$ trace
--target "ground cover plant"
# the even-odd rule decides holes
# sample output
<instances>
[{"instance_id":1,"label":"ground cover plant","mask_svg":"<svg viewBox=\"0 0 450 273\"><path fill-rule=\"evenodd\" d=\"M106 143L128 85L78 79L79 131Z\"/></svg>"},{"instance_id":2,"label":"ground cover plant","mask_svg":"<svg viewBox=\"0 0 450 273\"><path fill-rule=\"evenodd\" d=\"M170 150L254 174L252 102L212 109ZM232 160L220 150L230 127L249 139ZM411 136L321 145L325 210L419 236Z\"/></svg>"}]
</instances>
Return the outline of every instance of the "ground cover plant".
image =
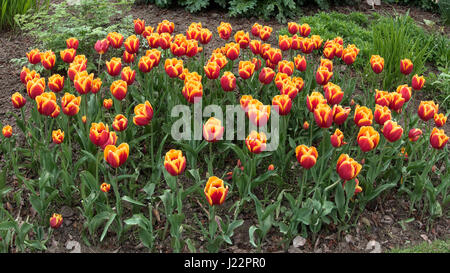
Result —
<instances>
[{"instance_id":1,"label":"ground cover plant","mask_svg":"<svg viewBox=\"0 0 450 273\"><path fill-rule=\"evenodd\" d=\"M223 23L214 30L193 21L187 28L165 20L153 26L137 18L129 25L109 29L101 39L86 41L67 32L63 47L30 50L27 54L27 63L17 77L24 87L12 96L16 128L2 123L2 157L7 159L2 166L0 181L0 198L5 201L29 202L35 212L34 221L17 222L7 208L0 207L0 247L5 253L14 247L19 251L47 249L53 233L64 227L61 206L77 207L83 217L82 235L85 244L101 244L109 236L119 243L134 235L149 251L155 251L156 243L166 243L170 252L218 252L235 243L234 233L244 227L254 251L262 251L270 233L275 231L282 234L281 247L286 250L297 235L315 240L319 232L329 226L335 226L339 234L353 227L368 205L384 193L391 191L410 201L410 212L428 213L431 221L444 215L448 200L448 137L442 128L448 119L437 101L424 101L413 111L407 109L408 102L420 93L426 82L422 75L423 54L412 62L404 51L397 54L398 61L391 61L392 52L369 48L367 58L360 66L369 68L371 89L356 95L358 80L351 72L364 50L345 37L319 35L308 24L289 22L286 35L280 32L275 46L266 41L277 34L270 26L256 23L247 29L234 29L231 24ZM222 46L207 49L213 35L223 39ZM10 197L9 177L13 177L20 190ZM393 73L397 81L386 89L384 83ZM253 216L252 225L243 227L244 217ZM28 119L24 113L25 106L32 110ZM355 14L354 19L364 24L365 19Z\"/></svg>"}]
</instances>

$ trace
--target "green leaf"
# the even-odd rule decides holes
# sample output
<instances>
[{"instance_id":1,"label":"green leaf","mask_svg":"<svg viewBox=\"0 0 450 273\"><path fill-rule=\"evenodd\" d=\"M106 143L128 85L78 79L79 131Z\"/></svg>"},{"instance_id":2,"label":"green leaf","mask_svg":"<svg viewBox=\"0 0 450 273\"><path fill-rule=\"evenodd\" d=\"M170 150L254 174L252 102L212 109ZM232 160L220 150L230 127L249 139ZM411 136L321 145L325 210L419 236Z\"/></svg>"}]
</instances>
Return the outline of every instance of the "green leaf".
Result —
<instances>
[{"instance_id":1,"label":"green leaf","mask_svg":"<svg viewBox=\"0 0 450 273\"><path fill-rule=\"evenodd\" d=\"M102 242L110 226L114 220L117 215L118 214L115 213L111 214L109 219L105 226L103 231L101 235L100 242Z\"/></svg>"},{"instance_id":2,"label":"green leaf","mask_svg":"<svg viewBox=\"0 0 450 273\"><path fill-rule=\"evenodd\" d=\"M136 205L145 207L146 205L141 202L138 201L131 198L132 197L127 196L123 196L122 199L122 200Z\"/></svg>"}]
</instances>

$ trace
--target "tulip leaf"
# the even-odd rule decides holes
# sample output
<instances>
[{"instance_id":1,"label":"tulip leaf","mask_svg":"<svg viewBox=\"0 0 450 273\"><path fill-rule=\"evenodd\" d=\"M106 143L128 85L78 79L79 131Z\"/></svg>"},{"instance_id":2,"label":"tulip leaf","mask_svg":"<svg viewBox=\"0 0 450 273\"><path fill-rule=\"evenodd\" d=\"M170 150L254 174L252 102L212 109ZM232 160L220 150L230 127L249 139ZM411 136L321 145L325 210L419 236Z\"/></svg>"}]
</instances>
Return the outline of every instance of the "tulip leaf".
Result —
<instances>
[{"instance_id":1,"label":"tulip leaf","mask_svg":"<svg viewBox=\"0 0 450 273\"><path fill-rule=\"evenodd\" d=\"M135 200L128 196L124 196L123 195L122 200L139 206L144 206L142 207L146 206L146 205L136 200Z\"/></svg>"},{"instance_id":2,"label":"tulip leaf","mask_svg":"<svg viewBox=\"0 0 450 273\"><path fill-rule=\"evenodd\" d=\"M108 222L107 222L101 235L100 241L102 242L110 226L116 217L117 215L118 214L114 213L110 215Z\"/></svg>"},{"instance_id":3,"label":"tulip leaf","mask_svg":"<svg viewBox=\"0 0 450 273\"><path fill-rule=\"evenodd\" d=\"M338 185L336 188L335 199L336 206L340 216L343 217L344 214L345 198L343 187L339 184Z\"/></svg>"}]
</instances>

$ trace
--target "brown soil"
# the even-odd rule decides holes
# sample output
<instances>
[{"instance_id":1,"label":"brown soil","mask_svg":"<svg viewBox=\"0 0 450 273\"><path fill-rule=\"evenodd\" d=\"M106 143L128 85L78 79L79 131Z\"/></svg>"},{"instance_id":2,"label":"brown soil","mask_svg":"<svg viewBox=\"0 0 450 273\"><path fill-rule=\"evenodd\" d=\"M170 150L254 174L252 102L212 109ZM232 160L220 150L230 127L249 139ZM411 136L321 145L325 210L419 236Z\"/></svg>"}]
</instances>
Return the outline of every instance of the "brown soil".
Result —
<instances>
[{"instance_id":1,"label":"brown soil","mask_svg":"<svg viewBox=\"0 0 450 273\"><path fill-rule=\"evenodd\" d=\"M447 208L443 208L445 216L435 220L431 226L421 216L421 212L409 213L409 205L405 198L397 195L390 194L383 196L366 208L355 227L339 235L333 226L324 227L315 242L308 239L303 247L297 248L291 248L289 252L370 252L366 248L368 241L374 240L380 243L382 251L386 251L394 247L413 245L430 240L450 238L450 234ZM182 32L190 22L201 22L203 26L215 31L221 21L231 22L234 30L244 29L248 31L255 22L272 26L275 33L285 25L272 20L267 22L253 18L229 18L226 14L212 10L197 14L190 14L183 9L165 10L152 5L132 7L131 13L134 18L144 19L148 25L156 26L163 18L174 22L176 26L175 32ZM83 227L83 217L78 209L65 207L57 209L65 211L63 227L54 232L53 238L49 241L49 252L72 252L65 246L71 241L80 242L81 252L143 252L148 251L140 243L136 232L121 242L117 242L115 234L108 234L103 243L92 246L86 245L81 237L81 231ZM20 68L10 63L10 59L23 57L28 50L33 47L33 41L28 37L16 32L0 32L0 85L3 91L0 95L0 121L4 124L8 123L14 126L14 118L6 114L13 109L10 99L12 94L17 91L23 90L23 86L19 79ZM237 253L254 251L249 243L248 229L254 222L254 215L244 215L245 223L235 233L233 240L235 244L223 249L224 252L232 252ZM425 26L423 19L436 20L436 15L413 8L384 4L380 7L376 7L375 11L392 14L395 8L396 12L405 13L410 8L410 15L420 24ZM262 248L264 252L278 252L283 251L280 245L282 237L277 228L273 228ZM31 219L37 216L25 199L20 208L15 208L5 204L12 214L25 218L31 215ZM355 11L367 13L373 12L369 6L363 4L356 7L336 7L334 10L345 13ZM170 252L170 241L157 241L157 252ZM207 50L223 45L223 41L215 34ZM198 212L203 211L195 200L191 200L191 210ZM165 218L155 224L155 230L163 229ZM303 10L305 15L311 15L318 11L314 9ZM410 105L412 109L417 109L419 100L415 99ZM436 25L448 36L448 27ZM269 42L276 44L276 35L272 35ZM403 220L414 218L411 222L402 224ZM449 134L449 122L444 129ZM12 194L5 200L11 200Z\"/></svg>"}]
</instances>

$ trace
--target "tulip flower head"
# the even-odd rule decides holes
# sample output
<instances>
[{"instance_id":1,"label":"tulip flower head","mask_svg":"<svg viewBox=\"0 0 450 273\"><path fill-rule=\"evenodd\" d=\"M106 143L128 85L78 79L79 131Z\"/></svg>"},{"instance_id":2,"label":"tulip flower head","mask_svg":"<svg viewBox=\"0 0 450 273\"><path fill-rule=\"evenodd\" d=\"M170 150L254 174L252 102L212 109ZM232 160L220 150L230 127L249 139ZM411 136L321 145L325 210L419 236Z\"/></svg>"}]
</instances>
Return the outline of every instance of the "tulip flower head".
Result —
<instances>
[{"instance_id":1,"label":"tulip flower head","mask_svg":"<svg viewBox=\"0 0 450 273\"><path fill-rule=\"evenodd\" d=\"M221 121L213 117L212 117L208 119L208 121L204 124L203 129L203 135L204 139L208 142L215 142L222 139L224 131L224 128Z\"/></svg>"},{"instance_id":2,"label":"tulip flower head","mask_svg":"<svg viewBox=\"0 0 450 273\"><path fill-rule=\"evenodd\" d=\"M58 229L62 224L63 220L63 218L60 214L54 213L53 214L50 218L49 223L50 223L50 227L54 229Z\"/></svg>"},{"instance_id":3,"label":"tulip flower head","mask_svg":"<svg viewBox=\"0 0 450 273\"><path fill-rule=\"evenodd\" d=\"M2 133L5 138L10 138L12 135L12 127L9 125L5 125L2 129Z\"/></svg>"},{"instance_id":4,"label":"tulip flower head","mask_svg":"<svg viewBox=\"0 0 450 273\"><path fill-rule=\"evenodd\" d=\"M186 159L181 150L170 149L166 154L164 160L164 166L168 173L173 176L177 176L183 173L186 167Z\"/></svg>"},{"instance_id":5,"label":"tulip flower head","mask_svg":"<svg viewBox=\"0 0 450 273\"><path fill-rule=\"evenodd\" d=\"M144 126L148 125L151 120L152 120L154 111L152 106L149 101L145 101L145 103L143 104L138 104L134 109L135 116L133 118L133 123L138 126Z\"/></svg>"},{"instance_id":6,"label":"tulip flower head","mask_svg":"<svg viewBox=\"0 0 450 273\"><path fill-rule=\"evenodd\" d=\"M105 161L109 163L112 167L117 168L124 164L126 161L129 155L129 145L126 143L122 143L117 147L114 145L107 145L104 149L104 157Z\"/></svg>"},{"instance_id":7,"label":"tulip flower head","mask_svg":"<svg viewBox=\"0 0 450 273\"><path fill-rule=\"evenodd\" d=\"M432 131L430 135L430 143L433 148L438 149L443 149L447 143L449 139L449 138L445 133L443 129L439 130L439 129L435 127Z\"/></svg>"},{"instance_id":8,"label":"tulip flower head","mask_svg":"<svg viewBox=\"0 0 450 273\"><path fill-rule=\"evenodd\" d=\"M360 148L363 152L367 152L373 150L378 145L380 138L380 134L371 126L362 126L359 131L357 138L358 146L359 144Z\"/></svg>"},{"instance_id":9,"label":"tulip flower head","mask_svg":"<svg viewBox=\"0 0 450 273\"><path fill-rule=\"evenodd\" d=\"M211 176L208 180L204 189L204 193L207 200L210 205L210 206L219 205L223 204L228 193L228 186L225 187L224 182L224 181L215 176Z\"/></svg>"},{"instance_id":10,"label":"tulip flower head","mask_svg":"<svg viewBox=\"0 0 450 273\"><path fill-rule=\"evenodd\" d=\"M383 128L382 127L382 132L386 139L390 142L394 142L400 139L403 133L403 128L395 122L391 120L389 120L385 122Z\"/></svg>"},{"instance_id":11,"label":"tulip flower head","mask_svg":"<svg viewBox=\"0 0 450 273\"><path fill-rule=\"evenodd\" d=\"M100 190L103 192L108 193L110 191L111 185L107 183L106 184L105 182L100 185Z\"/></svg>"},{"instance_id":12,"label":"tulip flower head","mask_svg":"<svg viewBox=\"0 0 450 273\"><path fill-rule=\"evenodd\" d=\"M26 103L26 99L18 92L16 92L11 96L11 100L14 108L19 109L23 107Z\"/></svg>"},{"instance_id":13,"label":"tulip flower head","mask_svg":"<svg viewBox=\"0 0 450 273\"><path fill-rule=\"evenodd\" d=\"M263 132L259 133L255 131L253 131L247 136L246 141L246 145L249 151L255 154L258 154L264 151L266 148L267 137L266 136Z\"/></svg>"},{"instance_id":14,"label":"tulip flower head","mask_svg":"<svg viewBox=\"0 0 450 273\"><path fill-rule=\"evenodd\" d=\"M98 54L102 55L106 53L108 51L109 47L109 43L108 39L103 39L101 40L97 40L96 44L95 44L94 48L97 52Z\"/></svg>"},{"instance_id":15,"label":"tulip flower head","mask_svg":"<svg viewBox=\"0 0 450 273\"><path fill-rule=\"evenodd\" d=\"M344 181L348 181L356 178L362 168L362 165L346 154L341 154L337 161L336 170L342 180L343 179Z\"/></svg>"},{"instance_id":16,"label":"tulip flower head","mask_svg":"<svg viewBox=\"0 0 450 273\"><path fill-rule=\"evenodd\" d=\"M81 96L76 97L72 94L68 93L64 93L66 94L61 98L61 104L62 110L65 115L72 116L76 115L79 112L80 108L81 100Z\"/></svg>"},{"instance_id":17,"label":"tulip flower head","mask_svg":"<svg viewBox=\"0 0 450 273\"><path fill-rule=\"evenodd\" d=\"M413 68L413 64L411 60L409 59L402 59L400 62L400 72L405 75L409 75L412 72Z\"/></svg>"},{"instance_id":18,"label":"tulip flower head","mask_svg":"<svg viewBox=\"0 0 450 273\"><path fill-rule=\"evenodd\" d=\"M419 106L418 109L418 115L422 120L426 122L431 119L434 118L435 114L438 113L439 107L439 105L434 103L434 101L421 101Z\"/></svg>"},{"instance_id":19,"label":"tulip flower head","mask_svg":"<svg viewBox=\"0 0 450 273\"><path fill-rule=\"evenodd\" d=\"M57 130L53 130L52 133L52 139L53 143L57 144L61 144L64 140L64 132L59 129Z\"/></svg>"},{"instance_id":20,"label":"tulip flower head","mask_svg":"<svg viewBox=\"0 0 450 273\"><path fill-rule=\"evenodd\" d=\"M318 153L316 148L312 146L311 147L307 147L307 146L302 144L302 145L297 146L295 151L297 160L303 168L308 169L312 168L316 163L318 157Z\"/></svg>"},{"instance_id":21,"label":"tulip flower head","mask_svg":"<svg viewBox=\"0 0 450 273\"><path fill-rule=\"evenodd\" d=\"M412 84L411 84L413 89L417 91L420 90L421 90L425 83L425 79L424 76L420 76L420 78L416 73L412 78Z\"/></svg>"},{"instance_id":22,"label":"tulip flower head","mask_svg":"<svg viewBox=\"0 0 450 273\"><path fill-rule=\"evenodd\" d=\"M410 130L408 134L408 137L411 142L413 142L417 141L422 134L422 130L415 128L414 128Z\"/></svg>"},{"instance_id":23,"label":"tulip flower head","mask_svg":"<svg viewBox=\"0 0 450 273\"><path fill-rule=\"evenodd\" d=\"M119 132L123 131L127 128L128 122L128 120L124 115L120 114L115 116L112 126L114 130Z\"/></svg>"},{"instance_id":24,"label":"tulip flower head","mask_svg":"<svg viewBox=\"0 0 450 273\"><path fill-rule=\"evenodd\" d=\"M221 86L224 91L227 92L233 91L236 87L236 78L233 73L229 71L225 71L223 75L220 80Z\"/></svg>"},{"instance_id":25,"label":"tulip flower head","mask_svg":"<svg viewBox=\"0 0 450 273\"><path fill-rule=\"evenodd\" d=\"M445 124L447 120L447 116L446 116L442 113L435 113L434 118L435 123L436 127L443 127Z\"/></svg>"},{"instance_id":26,"label":"tulip flower head","mask_svg":"<svg viewBox=\"0 0 450 273\"><path fill-rule=\"evenodd\" d=\"M370 63L371 67L374 72L374 73L378 74L382 72L384 68L384 58L378 55L372 55L370 61Z\"/></svg>"}]
</instances>

